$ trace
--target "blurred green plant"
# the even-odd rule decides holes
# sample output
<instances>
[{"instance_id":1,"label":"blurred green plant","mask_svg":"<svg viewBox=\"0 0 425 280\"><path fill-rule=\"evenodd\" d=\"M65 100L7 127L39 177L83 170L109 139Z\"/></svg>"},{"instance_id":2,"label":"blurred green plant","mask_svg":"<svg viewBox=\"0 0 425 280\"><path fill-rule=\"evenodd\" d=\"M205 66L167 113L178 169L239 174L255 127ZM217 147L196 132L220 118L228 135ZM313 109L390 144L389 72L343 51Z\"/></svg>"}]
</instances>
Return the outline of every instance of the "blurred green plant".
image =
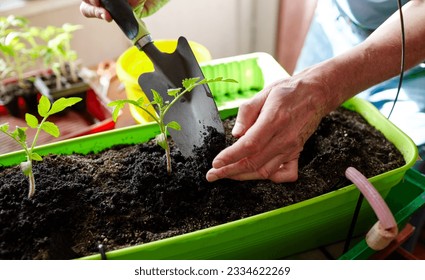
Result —
<instances>
[{"instance_id":1,"label":"blurred green plant","mask_svg":"<svg viewBox=\"0 0 425 280\"><path fill-rule=\"evenodd\" d=\"M40 56L39 48L33 48L35 41L28 30L28 23L27 19L11 15L7 17L0 17L0 49L1 53L0 60L0 81L2 81L8 77L16 76L20 87L27 87L23 80L25 79L24 75L30 66L34 65L36 61Z\"/></svg>"},{"instance_id":2,"label":"blurred green plant","mask_svg":"<svg viewBox=\"0 0 425 280\"><path fill-rule=\"evenodd\" d=\"M41 55L43 64L54 72L56 79L56 87L58 90L62 89L62 85L61 81L63 76L70 75L72 82L78 82L78 71L76 63L78 56L76 52L72 49L71 44L74 32L82 28L82 25L74 25L66 23L60 27L52 26L47 26L46 28L32 27L29 31L33 36L39 38L44 43L38 46L38 50ZM70 70L66 70L68 66Z\"/></svg>"},{"instance_id":3,"label":"blurred green plant","mask_svg":"<svg viewBox=\"0 0 425 280\"><path fill-rule=\"evenodd\" d=\"M81 29L82 25L74 25L66 23L59 27L54 26L40 27L30 26L26 18L11 15L7 17L0 17L0 82L9 77L16 76L21 87L25 87L24 80L27 69L41 61L46 69L51 69L56 77L56 89L62 89L62 79L69 74L73 82L78 82L78 71L76 63L78 57L76 52L71 47L71 42L75 31Z\"/></svg>"}]
</instances>

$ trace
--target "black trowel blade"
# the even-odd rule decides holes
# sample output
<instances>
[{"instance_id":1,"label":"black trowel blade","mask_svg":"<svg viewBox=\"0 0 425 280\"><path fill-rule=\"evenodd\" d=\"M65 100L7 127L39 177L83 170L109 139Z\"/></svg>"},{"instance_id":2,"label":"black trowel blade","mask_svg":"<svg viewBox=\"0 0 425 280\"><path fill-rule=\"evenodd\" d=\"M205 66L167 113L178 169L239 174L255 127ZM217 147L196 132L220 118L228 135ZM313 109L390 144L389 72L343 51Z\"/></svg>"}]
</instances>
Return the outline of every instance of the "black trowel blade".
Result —
<instances>
[{"instance_id":1,"label":"black trowel blade","mask_svg":"<svg viewBox=\"0 0 425 280\"><path fill-rule=\"evenodd\" d=\"M192 156L195 147L199 147L204 145L204 139L207 135L207 127L215 128L219 133L224 133L224 128L215 103L208 85L201 85L196 87L190 92L184 95L168 112L164 119L166 124L171 121L176 121L181 125L182 129L178 131L169 128L169 133L184 156ZM165 101L173 99L167 94L167 90L173 88L182 88L182 80L188 78L193 78L197 77L204 79L201 69L190 47L188 42L184 37L180 37L176 49L173 53L164 53L158 50L154 44L150 43L145 46L143 50L154 64L155 71L142 74L139 78L139 84L144 92L151 101L152 99L152 89L158 92Z\"/></svg>"}]
</instances>

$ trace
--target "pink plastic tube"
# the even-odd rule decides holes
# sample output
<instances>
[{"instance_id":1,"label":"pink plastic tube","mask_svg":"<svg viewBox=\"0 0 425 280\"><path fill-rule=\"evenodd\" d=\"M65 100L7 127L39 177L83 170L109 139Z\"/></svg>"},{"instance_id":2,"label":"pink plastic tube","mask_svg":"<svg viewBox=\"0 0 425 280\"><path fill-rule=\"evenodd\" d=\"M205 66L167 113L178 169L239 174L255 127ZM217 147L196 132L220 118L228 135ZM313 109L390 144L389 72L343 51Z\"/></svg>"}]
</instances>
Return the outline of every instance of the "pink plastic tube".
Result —
<instances>
[{"instance_id":1,"label":"pink plastic tube","mask_svg":"<svg viewBox=\"0 0 425 280\"><path fill-rule=\"evenodd\" d=\"M345 173L346 177L355 184L371 206L378 218L378 222L373 226L366 236L366 241L369 247L375 250L381 250L388 246L391 241L394 240L398 233L397 224L390 210L382 197L362 173L353 167L348 167Z\"/></svg>"}]
</instances>

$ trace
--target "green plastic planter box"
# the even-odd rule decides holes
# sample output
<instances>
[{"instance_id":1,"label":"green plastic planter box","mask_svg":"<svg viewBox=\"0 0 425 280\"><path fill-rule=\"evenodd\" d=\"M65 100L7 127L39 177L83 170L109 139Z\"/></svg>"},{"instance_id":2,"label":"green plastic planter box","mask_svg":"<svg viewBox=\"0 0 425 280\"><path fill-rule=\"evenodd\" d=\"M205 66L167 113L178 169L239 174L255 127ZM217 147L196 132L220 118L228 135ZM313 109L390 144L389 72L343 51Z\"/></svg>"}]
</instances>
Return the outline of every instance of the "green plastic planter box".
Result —
<instances>
[{"instance_id":1,"label":"green plastic planter box","mask_svg":"<svg viewBox=\"0 0 425 280\"><path fill-rule=\"evenodd\" d=\"M359 193L355 186L351 185L335 191L295 204L272 211L214 227L166 239L105 253L108 259L276 259L342 240L346 237L349 226ZM220 75L231 78L236 74L251 73L256 76L256 80L247 85L241 82L241 88L232 88L230 95L227 88L213 88L213 94L219 99L233 95L234 99L229 102L223 101L220 107L223 119L236 114L235 104L244 99L253 90L285 75L285 71L269 56L260 53L209 62L210 70L221 66ZM417 160L417 148L411 140L376 110L374 106L363 100L355 98L345 103L345 107L358 112L370 123L383 133L402 153L406 162L404 166L369 179L385 198L392 187L402 180L406 172ZM154 137L159 131L155 123L128 127L73 139L38 147L37 151L43 155L50 153L63 154L97 152L117 144L131 144L145 142ZM357 233L362 233L370 228L376 219L370 207L364 202L357 226ZM16 165L26 157L21 151L0 156L0 165ZM100 255L94 255L82 259L101 259ZM241 66L245 60L250 60L245 66ZM232 70L227 69L226 63ZM233 74L227 75L225 71Z\"/></svg>"}]
</instances>

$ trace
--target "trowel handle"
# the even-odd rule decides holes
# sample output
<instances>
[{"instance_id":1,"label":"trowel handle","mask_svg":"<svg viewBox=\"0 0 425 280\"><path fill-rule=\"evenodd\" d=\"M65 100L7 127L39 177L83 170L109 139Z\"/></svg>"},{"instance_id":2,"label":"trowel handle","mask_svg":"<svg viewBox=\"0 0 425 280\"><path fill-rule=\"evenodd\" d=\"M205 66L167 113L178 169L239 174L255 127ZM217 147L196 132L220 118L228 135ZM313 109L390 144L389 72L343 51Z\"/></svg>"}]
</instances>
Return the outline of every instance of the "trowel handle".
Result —
<instances>
[{"instance_id":1,"label":"trowel handle","mask_svg":"<svg viewBox=\"0 0 425 280\"><path fill-rule=\"evenodd\" d=\"M100 0L102 5L111 15L113 19L118 25L127 37L140 49L147 43L152 41L147 30L145 25L135 14L132 8L129 4L127 0Z\"/></svg>"}]
</instances>

